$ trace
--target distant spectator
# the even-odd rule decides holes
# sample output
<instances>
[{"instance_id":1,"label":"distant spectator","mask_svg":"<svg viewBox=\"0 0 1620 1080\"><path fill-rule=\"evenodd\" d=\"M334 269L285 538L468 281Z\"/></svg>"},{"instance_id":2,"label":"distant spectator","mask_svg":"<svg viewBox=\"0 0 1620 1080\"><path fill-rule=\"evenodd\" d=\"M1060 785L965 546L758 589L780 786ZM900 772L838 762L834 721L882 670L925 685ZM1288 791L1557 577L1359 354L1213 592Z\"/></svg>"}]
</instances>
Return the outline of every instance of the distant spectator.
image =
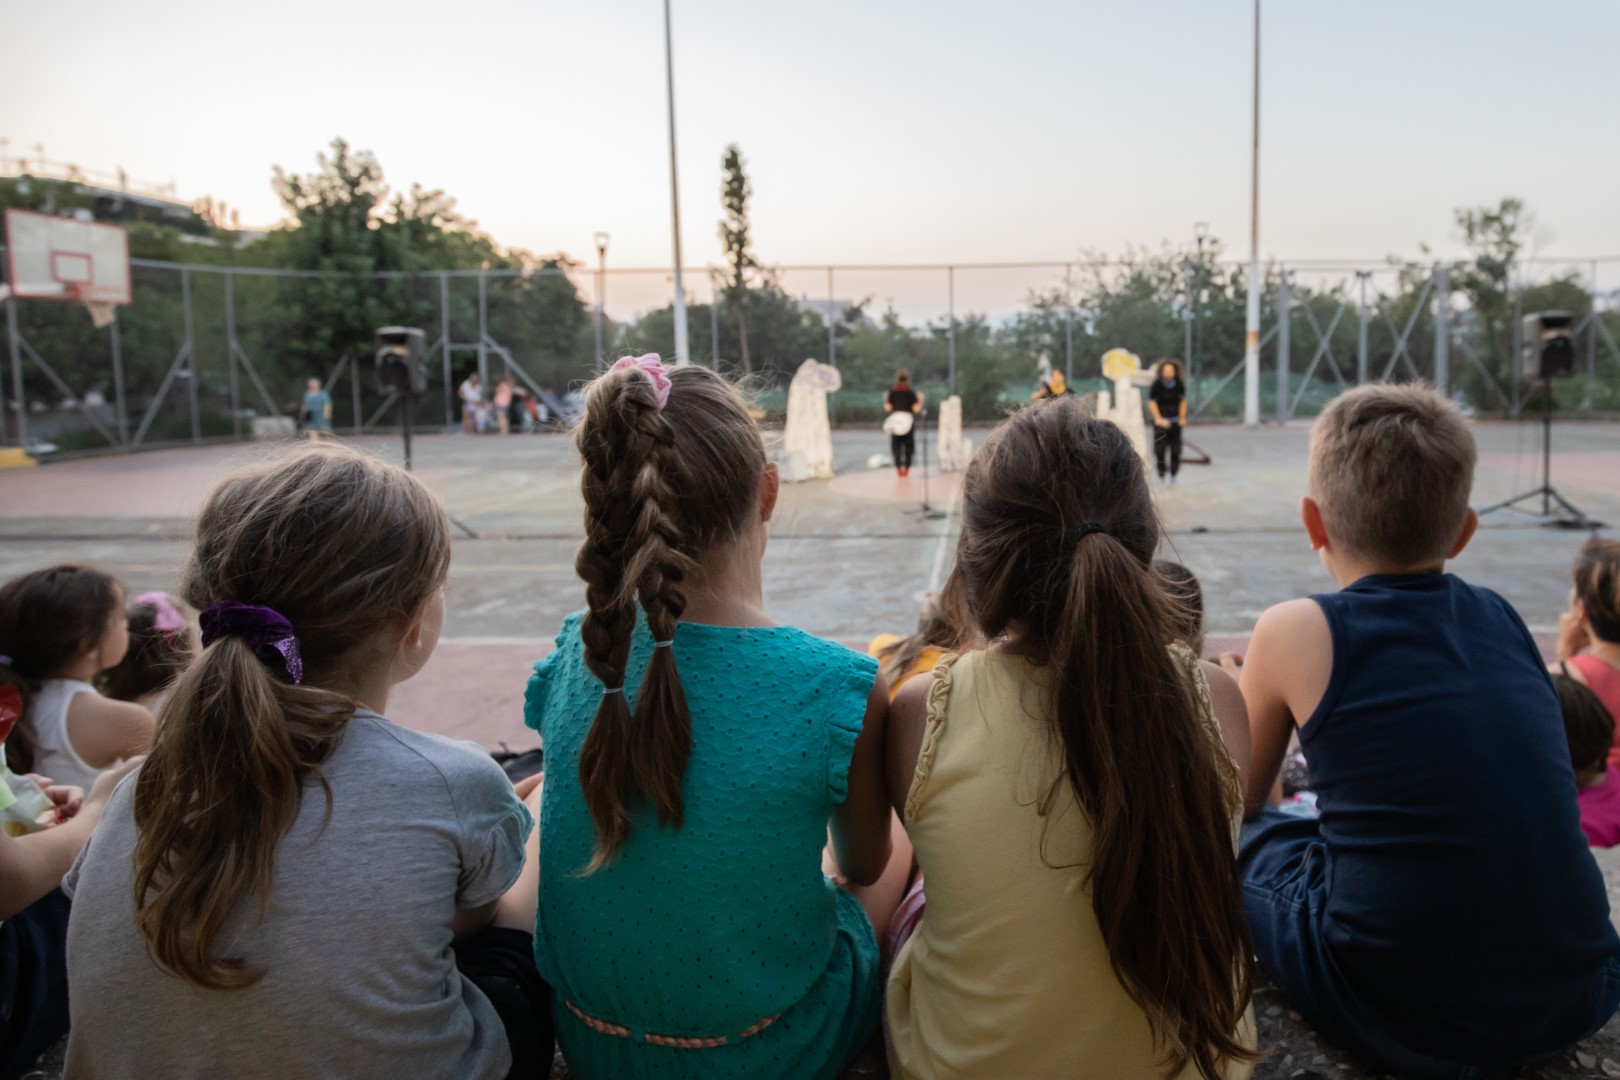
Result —
<instances>
[{"instance_id":1,"label":"distant spectator","mask_svg":"<svg viewBox=\"0 0 1620 1080\"><path fill-rule=\"evenodd\" d=\"M1203 598L1200 584L1196 576L1185 566L1175 561L1160 559L1154 561L1153 566L1176 605L1177 624L1176 628L1182 641L1187 644L1195 656L1202 656L1204 646L1203 613Z\"/></svg>"},{"instance_id":2,"label":"distant spectator","mask_svg":"<svg viewBox=\"0 0 1620 1080\"><path fill-rule=\"evenodd\" d=\"M513 400L514 388L511 379L503 376L499 381L493 396L493 408L499 434L504 435L510 434L510 417Z\"/></svg>"},{"instance_id":3,"label":"distant spectator","mask_svg":"<svg viewBox=\"0 0 1620 1080\"><path fill-rule=\"evenodd\" d=\"M482 428L483 394L479 375L475 370L460 384L458 395L462 403L462 425L464 433L477 433Z\"/></svg>"},{"instance_id":4,"label":"distant spectator","mask_svg":"<svg viewBox=\"0 0 1620 1080\"><path fill-rule=\"evenodd\" d=\"M122 661L97 676L96 687L108 698L136 703L155 711L165 694L169 684L188 664L197 650L195 635L188 620L171 597L162 592L149 592L136 597L127 612L129 646Z\"/></svg>"},{"instance_id":5,"label":"distant spectator","mask_svg":"<svg viewBox=\"0 0 1620 1080\"><path fill-rule=\"evenodd\" d=\"M1032 400L1040 401L1073 395L1073 391L1067 386L1066 377L1063 371L1054 368L1046 378L1041 381L1041 385L1031 396Z\"/></svg>"},{"instance_id":6,"label":"distant spectator","mask_svg":"<svg viewBox=\"0 0 1620 1080\"><path fill-rule=\"evenodd\" d=\"M1613 847L1620 843L1620 767L1608 763L1607 756L1614 739L1615 721L1601 701L1590 688L1573 677L1566 668L1554 677L1577 787L1582 830L1593 847Z\"/></svg>"},{"instance_id":7,"label":"distant spectator","mask_svg":"<svg viewBox=\"0 0 1620 1080\"><path fill-rule=\"evenodd\" d=\"M324 389L320 378L310 378L306 385L306 391L302 399L301 414L306 432L313 437L332 433L332 419L333 405L331 395Z\"/></svg>"},{"instance_id":8,"label":"distant spectator","mask_svg":"<svg viewBox=\"0 0 1620 1080\"><path fill-rule=\"evenodd\" d=\"M1554 672L1563 672L1562 661L1568 661L1567 675L1590 687L1615 720L1620 720L1620 540L1592 538L1583 545L1573 567L1573 581L1568 610L1560 616L1557 654L1560 664L1553 667ZM1620 766L1620 744L1610 748L1608 762Z\"/></svg>"}]
</instances>

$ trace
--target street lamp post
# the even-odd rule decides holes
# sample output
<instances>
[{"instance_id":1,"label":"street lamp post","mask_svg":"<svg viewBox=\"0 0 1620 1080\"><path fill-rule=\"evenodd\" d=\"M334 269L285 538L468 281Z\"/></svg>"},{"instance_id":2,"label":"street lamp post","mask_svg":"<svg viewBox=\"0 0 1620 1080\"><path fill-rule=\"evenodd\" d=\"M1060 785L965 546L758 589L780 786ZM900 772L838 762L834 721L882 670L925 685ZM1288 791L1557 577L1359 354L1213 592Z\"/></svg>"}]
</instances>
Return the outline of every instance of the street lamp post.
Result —
<instances>
[{"instance_id":1,"label":"street lamp post","mask_svg":"<svg viewBox=\"0 0 1620 1080\"><path fill-rule=\"evenodd\" d=\"M682 275L682 252L677 164L671 18L670 0L664 0L666 51L666 79L668 120L674 268L673 284L674 288L673 305L676 365L683 366L689 362L687 317Z\"/></svg>"},{"instance_id":2,"label":"street lamp post","mask_svg":"<svg viewBox=\"0 0 1620 1080\"><path fill-rule=\"evenodd\" d=\"M1244 358L1244 424L1249 427L1257 427L1260 422L1260 386L1259 355L1261 291L1258 236L1259 230L1260 52L1260 0L1254 0L1253 105L1251 155L1251 206L1250 255L1247 288L1245 351Z\"/></svg>"},{"instance_id":3,"label":"street lamp post","mask_svg":"<svg viewBox=\"0 0 1620 1080\"><path fill-rule=\"evenodd\" d=\"M1191 317L1187 369L1190 387L1197 389L1202 347L1201 311L1208 301L1208 277L1206 270L1204 251L1209 229L1207 222L1194 222L1196 260L1194 264L1192 290L1189 295Z\"/></svg>"},{"instance_id":4,"label":"street lamp post","mask_svg":"<svg viewBox=\"0 0 1620 1080\"><path fill-rule=\"evenodd\" d=\"M594 235L594 240L599 256L594 314L594 325L596 360L596 374L601 375L606 368L603 336L604 332L605 268L606 253L610 236L607 232L598 231Z\"/></svg>"}]
</instances>

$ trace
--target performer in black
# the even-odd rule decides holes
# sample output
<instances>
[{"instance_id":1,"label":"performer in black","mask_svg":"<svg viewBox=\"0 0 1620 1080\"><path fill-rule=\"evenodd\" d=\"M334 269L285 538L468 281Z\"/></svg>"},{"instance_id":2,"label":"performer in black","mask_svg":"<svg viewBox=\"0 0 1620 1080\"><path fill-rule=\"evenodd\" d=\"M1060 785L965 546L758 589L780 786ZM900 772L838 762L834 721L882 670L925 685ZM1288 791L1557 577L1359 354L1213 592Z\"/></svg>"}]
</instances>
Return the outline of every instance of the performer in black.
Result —
<instances>
[{"instance_id":1,"label":"performer in black","mask_svg":"<svg viewBox=\"0 0 1620 1080\"><path fill-rule=\"evenodd\" d=\"M898 412L913 414L913 425L902 435L891 434L891 452L898 475L903 477L908 475L915 453L916 424L923 407L923 397L911 387L909 372L902 368L895 374L895 383L884 395L884 413Z\"/></svg>"},{"instance_id":2,"label":"performer in black","mask_svg":"<svg viewBox=\"0 0 1620 1080\"><path fill-rule=\"evenodd\" d=\"M1161 484L1176 485L1181 461L1183 432L1187 418L1187 405L1185 387L1180 377L1179 365L1175 360L1160 361L1158 378L1153 382L1148 394L1149 408L1155 425L1154 444L1157 472Z\"/></svg>"}]
</instances>

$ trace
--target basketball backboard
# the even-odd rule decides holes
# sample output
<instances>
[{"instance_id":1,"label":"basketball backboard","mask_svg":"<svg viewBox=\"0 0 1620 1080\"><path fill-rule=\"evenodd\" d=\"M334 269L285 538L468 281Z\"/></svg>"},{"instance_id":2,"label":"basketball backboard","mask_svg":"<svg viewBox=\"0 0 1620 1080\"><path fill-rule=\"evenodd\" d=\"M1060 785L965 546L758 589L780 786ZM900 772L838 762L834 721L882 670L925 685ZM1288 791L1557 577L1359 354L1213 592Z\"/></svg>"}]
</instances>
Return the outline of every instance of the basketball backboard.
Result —
<instances>
[{"instance_id":1,"label":"basketball backboard","mask_svg":"<svg viewBox=\"0 0 1620 1080\"><path fill-rule=\"evenodd\" d=\"M97 305L126 305L131 303L130 275L127 231L122 227L7 208L5 212L7 247L7 279L13 295L20 299L75 300Z\"/></svg>"}]
</instances>

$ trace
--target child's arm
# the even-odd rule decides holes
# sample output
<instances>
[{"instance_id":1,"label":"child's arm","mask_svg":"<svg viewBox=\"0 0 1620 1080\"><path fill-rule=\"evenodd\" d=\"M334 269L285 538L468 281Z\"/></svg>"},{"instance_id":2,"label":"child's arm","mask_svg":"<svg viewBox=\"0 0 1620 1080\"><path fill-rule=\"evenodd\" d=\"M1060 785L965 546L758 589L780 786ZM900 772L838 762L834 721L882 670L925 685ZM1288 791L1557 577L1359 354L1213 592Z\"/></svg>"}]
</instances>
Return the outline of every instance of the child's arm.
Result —
<instances>
[{"instance_id":1,"label":"child's arm","mask_svg":"<svg viewBox=\"0 0 1620 1080\"><path fill-rule=\"evenodd\" d=\"M1238 771L1240 781L1246 792L1248 779L1252 766L1252 737L1248 713L1243 695L1236 680L1219 666L1208 661L1199 661L1210 690L1211 702L1215 717L1219 724L1223 743Z\"/></svg>"},{"instance_id":2,"label":"child's arm","mask_svg":"<svg viewBox=\"0 0 1620 1080\"><path fill-rule=\"evenodd\" d=\"M888 792L893 810L905 821L905 807L915 774L926 726L928 697L934 680L929 677L915 677L906 681L890 704L887 720L884 758Z\"/></svg>"},{"instance_id":3,"label":"child's arm","mask_svg":"<svg viewBox=\"0 0 1620 1080\"><path fill-rule=\"evenodd\" d=\"M883 755L886 723L889 706L887 681L878 673L869 697L861 731L856 741L848 773L846 798L835 810L831 828L838 865L842 874L857 885L872 885L882 874L892 854L890 824L891 812L885 780Z\"/></svg>"},{"instance_id":4,"label":"child's arm","mask_svg":"<svg viewBox=\"0 0 1620 1080\"><path fill-rule=\"evenodd\" d=\"M69 820L40 832L14 838L0 830L0 920L14 916L58 886L71 868L101 818L107 802L118 782L139 764L139 759L124 763L101 774L75 815Z\"/></svg>"},{"instance_id":5,"label":"child's arm","mask_svg":"<svg viewBox=\"0 0 1620 1080\"><path fill-rule=\"evenodd\" d=\"M79 693L71 700L67 716L67 732L72 748L91 768L102 769L121 759L146 753L150 748L154 730L154 718L149 710L138 704L114 700L89 693Z\"/></svg>"},{"instance_id":6,"label":"child's arm","mask_svg":"<svg viewBox=\"0 0 1620 1080\"><path fill-rule=\"evenodd\" d=\"M1245 817L1253 817L1270 800L1294 727L1312 714L1327 688L1332 668L1332 638L1325 616L1316 602L1303 598L1282 603L1264 612L1255 626L1247 655L1242 664L1240 687L1247 707L1251 736L1251 766L1245 786Z\"/></svg>"}]
</instances>

